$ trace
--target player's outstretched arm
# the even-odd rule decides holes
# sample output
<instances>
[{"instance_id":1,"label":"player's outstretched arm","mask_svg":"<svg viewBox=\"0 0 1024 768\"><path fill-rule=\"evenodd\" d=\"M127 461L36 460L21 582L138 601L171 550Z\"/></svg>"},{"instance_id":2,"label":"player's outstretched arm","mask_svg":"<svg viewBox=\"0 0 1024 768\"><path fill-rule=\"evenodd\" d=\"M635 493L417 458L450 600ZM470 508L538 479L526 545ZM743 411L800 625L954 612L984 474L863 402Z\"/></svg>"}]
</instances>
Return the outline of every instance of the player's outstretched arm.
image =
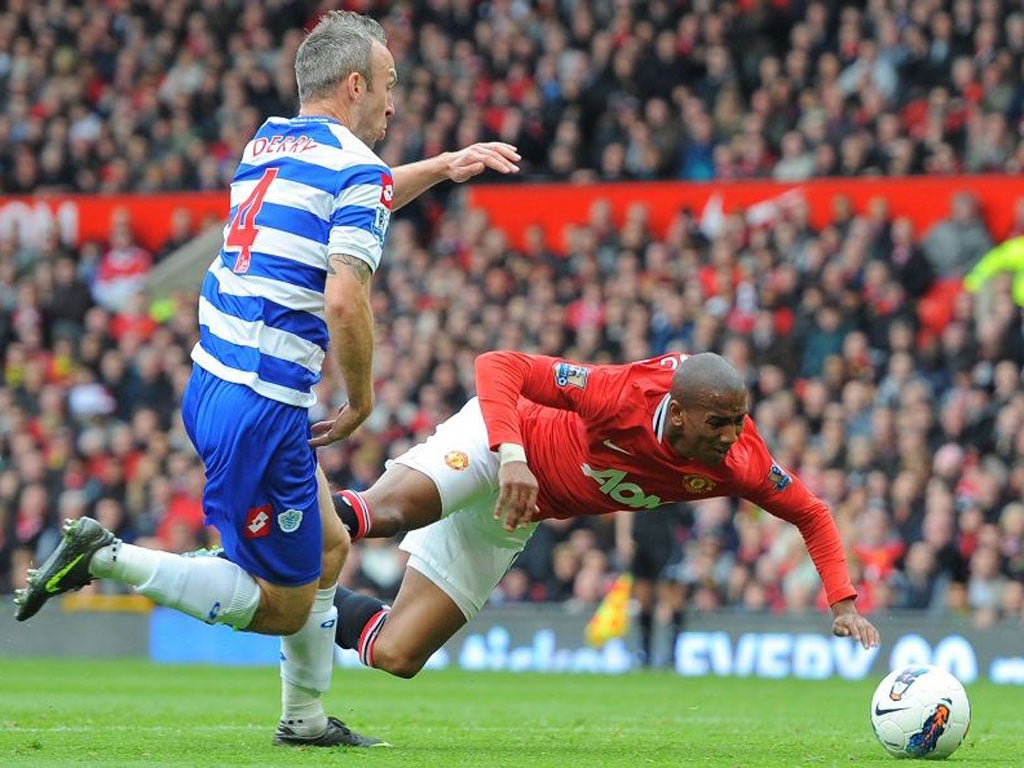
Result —
<instances>
[{"instance_id":1,"label":"player's outstretched arm","mask_svg":"<svg viewBox=\"0 0 1024 768\"><path fill-rule=\"evenodd\" d=\"M746 477L747 489L742 495L768 512L797 526L823 584L833 615L833 632L836 636L853 638L867 648L876 646L880 643L878 630L865 618L859 614L854 604L856 593L851 581L844 549L837 526L826 503L811 493L798 477L788 472L772 458L752 421L744 433L755 447L753 460L747 464L748 473Z\"/></svg>"},{"instance_id":2,"label":"player's outstretched arm","mask_svg":"<svg viewBox=\"0 0 1024 768\"><path fill-rule=\"evenodd\" d=\"M857 612L852 597L837 602L831 606L833 617L832 631L834 635L841 637L849 637L861 643L864 648L877 647L880 643L880 634L877 628L869 621Z\"/></svg>"},{"instance_id":3,"label":"player's outstretched arm","mask_svg":"<svg viewBox=\"0 0 1024 768\"><path fill-rule=\"evenodd\" d=\"M397 210L410 202L434 185L447 180L462 183L490 169L503 174L518 174L521 157L514 146L503 142L479 142L454 152L446 152L424 160L392 168L394 189L393 210Z\"/></svg>"},{"instance_id":4,"label":"player's outstretched arm","mask_svg":"<svg viewBox=\"0 0 1024 768\"><path fill-rule=\"evenodd\" d=\"M510 532L521 526L527 525L533 520L537 510L538 483L527 463L524 449L520 444L504 443L498 448L501 462L498 475L499 485L499 496L494 509L494 520L503 520L503 528Z\"/></svg>"}]
</instances>

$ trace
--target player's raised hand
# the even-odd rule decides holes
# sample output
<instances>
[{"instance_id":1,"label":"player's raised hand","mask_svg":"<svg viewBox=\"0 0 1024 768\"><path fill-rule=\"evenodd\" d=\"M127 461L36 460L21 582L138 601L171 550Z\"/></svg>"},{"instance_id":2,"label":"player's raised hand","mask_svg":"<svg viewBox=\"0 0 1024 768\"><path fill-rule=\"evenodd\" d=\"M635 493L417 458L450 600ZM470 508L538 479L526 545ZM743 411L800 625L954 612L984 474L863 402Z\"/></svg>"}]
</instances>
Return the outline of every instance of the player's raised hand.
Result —
<instances>
[{"instance_id":1,"label":"player's raised hand","mask_svg":"<svg viewBox=\"0 0 1024 768\"><path fill-rule=\"evenodd\" d=\"M363 412L358 410L347 403L339 409L337 417L332 421L321 421L312 425L311 430L314 437L309 440L309 445L314 448L322 447L346 438L352 434L355 430L369 415L370 410Z\"/></svg>"},{"instance_id":2,"label":"player's raised hand","mask_svg":"<svg viewBox=\"0 0 1024 768\"><path fill-rule=\"evenodd\" d=\"M877 647L880 643L880 633L873 624L857 612L852 599L846 599L838 602L832 606L834 619L832 629L834 635L841 637L850 637L861 644L865 648Z\"/></svg>"},{"instance_id":3,"label":"player's raised hand","mask_svg":"<svg viewBox=\"0 0 1024 768\"><path fill-rule=\"evenodd\" d=\"M447 176L451 181L462 183L478 175L488 168L503 174L518 173L521 157L514 146L503 142L480 142L466 147L458 151L450 153L448 157Z\"/></svg>"},{"instance_id":4,"label":"player's raised hand","mask_svg":"<svg viewBox=\"0 0 1024 768\"><path fill-rule=\"evenodd\" d=\"M525 461L511 461L501 465L498 473L499 485L499 495L494 512L494 520L504 520L503 526L506 531L514 531L517 526L530 524L537 510L538 482Z\"/></svg>"}]
</instances>

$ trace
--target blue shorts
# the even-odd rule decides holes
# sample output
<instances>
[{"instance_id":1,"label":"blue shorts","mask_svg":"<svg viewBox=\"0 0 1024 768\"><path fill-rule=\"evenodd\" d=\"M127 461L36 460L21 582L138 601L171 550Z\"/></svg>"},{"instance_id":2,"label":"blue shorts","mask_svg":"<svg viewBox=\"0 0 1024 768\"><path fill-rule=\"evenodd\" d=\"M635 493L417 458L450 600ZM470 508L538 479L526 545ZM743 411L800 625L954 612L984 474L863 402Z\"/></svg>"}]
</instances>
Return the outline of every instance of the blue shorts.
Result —
<instances>
[{"instance_id":1,"label":"blue shorts","mask_svg":"<svg viewBox=\"0 0 1024 768\"><path fill-rule=\"evenodd\" d=\"M224 381L195 364L183 397L182 416L187 433L205 463L206 477L203 504L207 524L217 527L227 557L250 573L278 586L295 586L310 583L320 576L323 536L319 510L315 452L307 443L311 435L307 409L268 399L244 385Z\"/></svg>"}]
</instances>

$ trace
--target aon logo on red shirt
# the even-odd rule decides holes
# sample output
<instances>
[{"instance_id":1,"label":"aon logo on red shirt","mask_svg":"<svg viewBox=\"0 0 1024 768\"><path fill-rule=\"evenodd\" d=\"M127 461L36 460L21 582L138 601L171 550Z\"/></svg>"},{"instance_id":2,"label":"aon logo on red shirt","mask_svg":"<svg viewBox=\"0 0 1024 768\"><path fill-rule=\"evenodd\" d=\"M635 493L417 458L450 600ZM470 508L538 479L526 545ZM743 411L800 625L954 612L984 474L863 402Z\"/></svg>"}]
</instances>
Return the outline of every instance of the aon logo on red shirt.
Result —
<instances>
[{"instance_id":1,"label":"aon logo on red shirt","mask_svg":"<svg viewBox=\"0 0 1024 768\"><path fill-rule=\"evenodd\" d=\"M656 495L647 495L639 485L629 482L623 482L626 476L626 471L615 469L595 469L586 464L582 464L581 468L584 475L595 480L600 484L599 491L618 503L629 509L653 509L663 504L662 500Z\"/></svg>"}]
</instances>

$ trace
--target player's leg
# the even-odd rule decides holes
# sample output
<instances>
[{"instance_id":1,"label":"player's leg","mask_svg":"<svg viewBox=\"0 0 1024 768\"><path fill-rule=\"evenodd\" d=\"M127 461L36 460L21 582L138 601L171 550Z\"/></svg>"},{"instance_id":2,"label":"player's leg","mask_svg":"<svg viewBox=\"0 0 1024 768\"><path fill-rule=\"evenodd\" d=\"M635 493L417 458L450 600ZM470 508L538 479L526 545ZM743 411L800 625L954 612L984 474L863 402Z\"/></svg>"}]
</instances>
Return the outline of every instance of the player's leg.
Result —
<instances>
[{"instance_id":1,"label":"player's leg","mask_svg":"<svg viewBox=\"0 0 1024 768\"><path fill-rule=\"evenodd\" d=\"M28 619L50 597L82 586L95 578L108 578L130 586L159 603L209 623L223 623L239 629L268 634L291 634L303 626L315 593L320 569L321 533L314 475L315 461L307 444L310 484L305 498L283 506L278 514L262 483L282 439L299 439L309 428L303 410L268 401L245 387L224 382L195 367L185 394L182 413L187 431L202 456L208 473L203 502L208 522L218 527L227 557L185 557L122 543L90 517L67 522L62 543L31 579L28 587L19 596L18 619ZM302 548L312 548L313 556L302 557ZM303 515L311 503L316 515ZM289 557L300 562L280 567Z\"/></svg>"},{"instance_id":2,"label":"player's leg","mask_svg":"<svg viewBox=\"0 0 1024 768\"><path fill-rule=\"evenodd\" d=\"M261 600L248 630L265 634L292 635L305 625L320 580L323 542L315 452L308 446L309 426L307 410L263 397L245 386L227 382L195 367L183 399L182 416L187 431L204 462L207 479L202 500L207 523L217 527L227 559L253 576L261 586Z\"/></svg>"},{"instance_id":3,"label":"player's leg","mask_svg":"<svg viewBox=\"0 0 1024 768\"><path fill-rule=\"evenodd\" d=\"M364 663L406 678L415 675L438 648L480 609L532 532L533 526L508 534L492 516L497 490L498 458L488 449L486 427L475 398L437 429L436 433L391 463L384 476L370 489L353 500L353 507L362 506L366 521L360 525L376 537L410 529L401 546L412 555L393 609L372 597L338 589L339 616L337 642L343 648L355 648Z\"/></svg>"},{"instance_id":4,"label":"player's leg","mask_svg":"<svg viewBox=\"0 0 1024 768\"><path fill-rule=\"evenodd\" d=\"M638 659L642 666L650 666L652 662L652 648L654 605L654 582L648 577L639 577L634 570L633 597L637 601L638 611L638 622L640 634L640 646L638 652Z\"/></svg>"},{"instance_id":5,"label":"player's leg","mask_svg":"<svg viewBox=\"0 0 1024 768\"><path fill-rule=\"evenodd\" d=\"M28 586L16 594L17 618L20 622L29 619L52 597L83 586L97 578L111 579L130 586L162 605L168 606L207 623L223 623L238 629L261 631L251 625L261 601L261 589L258 581L236 564L218 557L187 558L179 555L124 544L92 518L83 517L65 522L63 539L53 554L38 568L30 572ZM276 598L283 604L288 598L282 595Z\"/></svg>"},{"instance_id":6,"label":"player's leg","mask_svg":"<svg viewBox=\"0 0 1024 768\"><path fill-rule=\"evenodd\" d=\"M341 612L337 633L339 646L357 649L364 663L403 677L412 677L428 659L466 620L464 614L441 589L412 569L407 569L393 607L388 607L379 599L340 588L337 601ZM370 537L389 537L408 529L416 529L438 520L442 512L441 498L434 481L421 471L394 461L378 481L367 491L357 494L348 490L334 496L336 504L340 498L343 511L340 517L361 534ZM406 642L396 646L393 638L404 634ZM352 519L358 513L362 519L356 522Z\"/></svg>"},{"instance_id":7,"label":"player's leg","mask_svg":"<svg viewBox=\"0 0 1024 768\"><path fill-rule=\"evenodd\" d=\"M398 462L391 462L384 474L368 490L361 492L344 490L334 494L332 499L335 512L353 541L357 541L363 538L389 538L403 532L423 527L439 519L442 512L440 496L434 483L423 473Z\"/></svg>"},{"instance_id":8,"label":"player's leg","mask_svg":"<svg viewBox=\"0 0 1024 768\"><path fill-rule=\"evenodd\" d=\"M339 518L354 542L366 537L381 538L420 528L438 520L446 510L452 511L467 500L491 492L496 483L496 463L487 445L486 430L478 404L475 399L439 426L433 435L387 465L385 473L365 492L345 490L333 495L334 506ZM339 587L336 602L339 608L338 643L341 647L360 649L374 641L390 608L378 599Z\"/></svg>"},{"instance_id":9,"label":"player's leg","mask_svg":"<svg viewBox=\"0 0 1024 768\"><path fill-rule=\"evenodd\" d=\"M685 627L685 613L687 598L687 586L683 583L670 578L662 577L657 583L656 588L658 601L667 614L670 631L670 642L668 663L671 668L675 667L676 646L679 638Z\"/></svg>"},{"instance_id":10,"label":"player's leg","mask_svg":"<svg viewBox=\"0 0 1024 768\"><path fill-rule=\"evenodd\" d=\"M407 567L393 606L369 650L369 656L363 663L402 678L411 678L421 670L432 655L466 623L469 618L444 590L413 567Z\"/></svg>"},{"instance_id":11,"label":"player's leg","mask_svg":"<svg viewBox=\"0 0 1024 768\"><path fill-rule=\"evenodd\" d=\"M308 618L299 631L281 639L282 714L274 738L274 744L302 746L379 746L384 742L354 733L337 718L326 716L321 696L329 689L332 674L335 633L338 613L334 603L338 576L349 548L349 537L335 513L328 483L321 469L317 466L318 498L324 535L321 574Z\"/></svg>"},{"instance_id":12,"label":"player's leg","mask_svg":"<svg viewBox=\"0 0 1024 768\"><path fill-rule=\"evenodd\" d=\"M658 627L667 623L667 619L663 616L665 603L661 590L663 574L676 555L676 551L672 512L668 510L653 510L634 515L632 534L635 542L634 569L634 595L639 606L638 621L640 636L639 661L644 666L653 666L661 663L663 657L659 652L661 644L658 640Z\"/></svg>"},{"instance_id":13,"label":"player's leg","mask_svg":"<svg viewBox=\"0 0 1024 768\"><path fill-rule=\"evenodd\" d=\"M671 552L670 540L657 528L649 529L647 523L639 519L646 515L652 515L656 512L648 512L637 515L634 527L635 550L633 565L633 596L638 605L638 621L640 637L638 656L641 665L647 667L655 663L655 610L657 601L656 584L661 573L669 559Z\"/></svg>"},{"instance_id":14,"label":"player's leg","mask_svg":"<svg viewBox=\"0 0 1024 768\"><path fill-rule=\"evenodd\" d=\"M66 521L62 542L46 562L31 574L28 587L16 596L18 620L26 620L36 613L49 598L83 586L97 578L108 579L127 585L161 605L173 608L207 623L223 623L236 629L265 634L280 634L297 630L295 606L311 602L316 589L316 582L290 587L274 584L252 575L235 563L223 557L192 557L148 549L124 543L90 517Z\"/></svg>"},{"instance_id":15,"label":"player's leg","mask_svg":"<svg viewBox=\"0 0 1024 768\"><path fill-rule=\"evenodd\" d=\"M454 633L478 612L534 530L535 526L519 529L513 534L505 533L492 515L496 495L488 495L463 509L455 511L435 523L407 534L400 546L411 554L397 598L391 608L371 596L339 590L339 620L336 638L340 647L356 649L362 663L404 678L413 677Z\"/></svg>"},{"instance_id":16,"label":"player's leg","mask_svg":"<svg viewBox=\"0 0 1024 768\"><path fill-rule=\"evenodd\" d=\"M497 462L488 445L486 428L477 399L473 397L461 410L439 425L432 436L389 463L385 472L367 491L342 490L333 496L334 508L354 543L365 537L387 538L426 526L475 497L493 491L497 486Z\"/></svg>"}]
</instances>

